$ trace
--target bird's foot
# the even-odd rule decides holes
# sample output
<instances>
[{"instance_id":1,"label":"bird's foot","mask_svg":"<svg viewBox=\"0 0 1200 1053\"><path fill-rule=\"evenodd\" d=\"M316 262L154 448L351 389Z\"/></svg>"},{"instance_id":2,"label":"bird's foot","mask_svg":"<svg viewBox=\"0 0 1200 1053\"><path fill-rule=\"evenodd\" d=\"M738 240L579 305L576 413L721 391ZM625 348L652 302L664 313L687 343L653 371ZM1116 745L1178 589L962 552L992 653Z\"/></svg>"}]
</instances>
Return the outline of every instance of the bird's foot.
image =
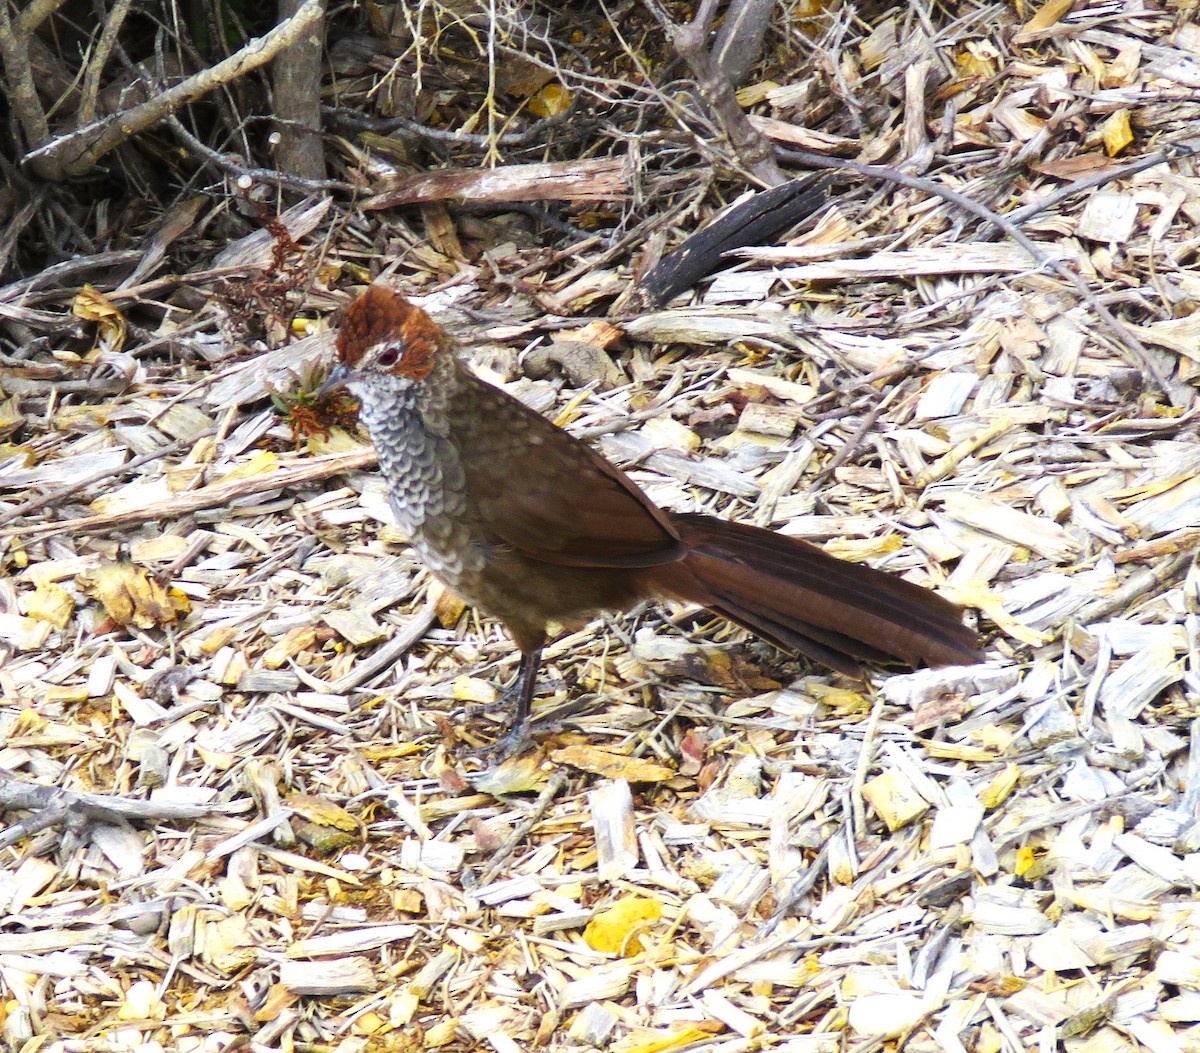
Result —
<instances>
[{"instance_id":1,"label":"bird's foot","mask_svg":"<svg viewBox=\"0 0 1200 1053\"><path fill-rule=\"evenodd\" d=\"M491 742L479 746L461 747L461 752L483 759L487 759L499 763L525 751L526 748L534 744L527 721L514 726Z\"/></svg>"},{"instance_id":2,"label":"bird's foot","mask_svg":"<svg viewBox=\"0 0 1200 1053\"><path fill-rule=\"evenodd\" d=\"M519 671L518 674L502 686L493 681L495 694L491 701L467 701L464 706L464 719L469 720L474 717L509 710L509 719L520 712L523 694L528 690Z\"/></svg>"},{"instance_id":3,"label":"bird's foot","mask_svg":"<svg viewBox=\"0 0 1200 1053\"><path fill-rule=\"evenodd\" d=\"M502 691L497 701L505 705L512 705L511 728L488 747L473 750L477 754L504 760L516 754L532 740L528 730L531 721L533 697L541 650L540 646L529 650L523 650L519 672L514 682ZM488 708L495 707L493 702Z\"/></svg>"},{"instance_id":4,"label":"bird's foot","mask_svg":"<svg viewBox=\"0 0 1200 1053\"><path fill-rule=\"evenodd\" d=\"M511 687L503 690L491 702L470 703L464 706L462 719L464 725L475 730L477 718L484 717L490 719L498 730L498 736L495 741L478 746L461 746L462 751L469 754L484 757L499 753L502 744L514 736L520 730L524 739L528 739L527 722L522 722L525 726L524 731L520 726L513 723L517 702L515 693ZM501 759L510 755L522 743L516 742L509 750L501 755ZM507 726L509 731L503 731Z\"/></svg>"}]
</instances>

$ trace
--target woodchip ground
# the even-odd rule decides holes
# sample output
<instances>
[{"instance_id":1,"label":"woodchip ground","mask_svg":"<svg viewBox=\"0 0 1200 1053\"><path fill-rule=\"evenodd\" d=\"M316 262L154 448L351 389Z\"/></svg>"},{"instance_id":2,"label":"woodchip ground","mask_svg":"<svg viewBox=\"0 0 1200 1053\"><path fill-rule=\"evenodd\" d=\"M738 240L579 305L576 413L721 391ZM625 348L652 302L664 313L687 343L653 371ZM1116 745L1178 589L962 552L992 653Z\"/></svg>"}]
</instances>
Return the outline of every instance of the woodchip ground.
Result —
<instances>
[{"instance_id":1,"label":"woodchip ground","mask_svg":"<svg viewBox=\"0 0 1200 1053\"><path fill-rule=\"evenodd\" d=\"M1174 1053L1200 1049L1200 447L1200 175L1188 151L1200 120L1200 24L1194 2L1050 3L1040 8L1003 4L777 12L762 57L737 97L758 131L782 146L883 164L961 194L1018 223L1039 257L994 224L918 187L843 175L822 212L793 238L740 250L732 264L666 306L608 314L639 274L750 186L645 10L588 8L496 60L487 31L449 7L414 5L440 33L331 49L344 108L388 118L421 75L416 111L390 138L343 131L328 144L342 190L282 202L207 172L87 256L0 286L0 768L0 800L15 808L30 783L139 800L130 819L55 826L9 844L0 863L0 1014L10 1050L386 1050L851 1051ZM369 445L345 406L314 401L338 308L380 274L457 332L477 369L602 449L662 504L764 524L925 583L967 606L989 641L985 665L848 680L806 667L691 609L648 607L559 639L547 649L537 751L490 769L467 752L505 729L496 689L515 674L516 654L500 627L434 590L395 532ZM478 103L476 148L425 134L465 126ZM540 119L540 139L505 140Z\"/></svg>"}]
</instances>

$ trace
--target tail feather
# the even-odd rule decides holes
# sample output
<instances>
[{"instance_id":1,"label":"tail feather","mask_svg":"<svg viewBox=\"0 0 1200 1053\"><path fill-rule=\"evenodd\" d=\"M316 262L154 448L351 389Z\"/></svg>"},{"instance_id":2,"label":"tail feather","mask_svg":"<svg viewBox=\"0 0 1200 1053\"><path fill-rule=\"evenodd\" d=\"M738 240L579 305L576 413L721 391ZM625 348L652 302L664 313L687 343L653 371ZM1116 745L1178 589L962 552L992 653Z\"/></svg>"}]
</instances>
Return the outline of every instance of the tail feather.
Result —
<instances>
[{"instance_id":1,"label":"tail feather","mask_svg":"<svg viewBox=\"0 0 1200 1053\"><path fill-rule=\"evenodd\" d=\"M938 666L979 661L980 638L962 623L961 609L938 595L896 576L832 557L813 545L766 530L698 515L676 515L671 518L689 555L679 563L662 569L669 592L707 607L786 650L802 653L839 671L855 676L864 662Z\"/></svg>"}]
</instances>

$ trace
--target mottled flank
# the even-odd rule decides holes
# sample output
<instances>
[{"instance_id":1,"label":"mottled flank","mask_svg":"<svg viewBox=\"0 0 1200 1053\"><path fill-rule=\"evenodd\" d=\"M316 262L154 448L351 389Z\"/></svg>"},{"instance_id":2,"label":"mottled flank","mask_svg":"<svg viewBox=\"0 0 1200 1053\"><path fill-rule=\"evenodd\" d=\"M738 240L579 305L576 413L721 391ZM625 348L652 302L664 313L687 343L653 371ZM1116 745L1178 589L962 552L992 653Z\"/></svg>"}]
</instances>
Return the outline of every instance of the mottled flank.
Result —
<instances>
[{"instance_id":1,"label":"mottled flank","mask_svg":"<svg viewBox=\"0 0 1200 1053\"><path fill-rule=\"evenodd\" d=\"M347 309L337 341L337 352L340 363L348 368L369 368L372 364L366 359L383 351L391 341L398 354L396 361L379 363L395 375L417 380L424 378L432 369L436 354L442 346L441 331L425 312L386 286L372 285L357 298Z\"/></svg>"}]
</instances>

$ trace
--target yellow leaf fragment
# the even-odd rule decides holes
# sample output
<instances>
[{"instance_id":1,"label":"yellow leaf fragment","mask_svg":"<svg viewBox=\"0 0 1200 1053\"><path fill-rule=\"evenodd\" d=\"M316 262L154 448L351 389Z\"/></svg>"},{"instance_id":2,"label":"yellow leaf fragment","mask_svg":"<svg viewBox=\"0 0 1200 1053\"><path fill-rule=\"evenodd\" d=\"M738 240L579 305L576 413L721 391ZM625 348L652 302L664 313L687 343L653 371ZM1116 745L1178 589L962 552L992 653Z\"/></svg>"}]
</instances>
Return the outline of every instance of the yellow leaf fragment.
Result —
<instances>
[{"instance_id":1,"label":"yellow leaf fragment","mask_svg":"<svg viewBox=\"0 0 1200 1053\"><path fill-rule=\"evenodd\" d=\"M94 348L106 351L120 351L124 345L127 329L124 316L105 296L92 286L86 284L73 301L72 310L74 315L87 321L99 323Z\"/></svg>"},{"instance_id":2,"label":"yellow leaf fragment","mask_svg":"<svg viewBox=\"0 0 1200 1053\"><path fill-rule=\"evenodd\" d=\"M440 1021L434 1024L424 1033L424 1045L429 1048L439 1048L456 1041L458 1028L461 1021L456 1017L452 1017Z\"/></svg>"},{"instance_id":3,"label":"yellow leaf fragment","mask_svg":"<svg viewBox=\"0 0 1200 1053\"><path fill-rule=\"evenodd\" d=\"M218 484L249 478L275 471L280 467L277 455L270 450L262 450L217 480Z\"/></svg>"},{"instance_id":4,"label":"yellow leaf fragment","mask_svg":"<svg viewBox=\"0 0 1200 1053\"><path fill-rule=\"evenodd\" d=\"M440 625L446 628L450 628L457 624L467 606L461 598L435 581L431 583L428 595L430 600L433 604L435 614Z\"/></svg>"},{"instance_id":5,"label":"yellow leaf fragment","mask_svg":"<svg viewBox=\"0 0 1200 1053\"><path fill-rule=\"evenodd\" d=\"M0 401L0 436L6 436L25 425L25 415L21 410L16 395ZM0 446L0 461L16 454L21 448Z\"/></svg>"},{"instance_id":6,"label":"yellow leaf fragment","mask_svg":"<svg viewBox=\"0 0 1200 1053\"><path fill-rule=\"evenodd\" d=\"M584 941L594 950L609 953L619 953L627 958L640 953L643 948L637 933L646 929L650 922L656 921L662 917L662 905L657 899L641 896L626 896L608 908L595 914L584 931Z\"/></svg>"},{"instance_id":7,"label":"yellow leaf fragment","mask_svg":"<svg viewBox=\"0 0 1200 1053\"><path fill-rule=\"evenodd\" d=\"M22 458L22 467L30 467L37 463L38 458L33 448L29 446L7 443L0 443L0 461L7 461L12 458ZM14 423L14 428L25 425L25 416L21 414L20 419ZM15 397L7 402L17 405ZM4 419L0 415L0 420Z\"/></svg>"},{"instance_id":8,"label":"yellow leaf fragment","mask_svg":"<svg viewBox=\"0 0 1200 1053\"><path fill-rule=\"evenodd\" d=\"M997 67L996 62L998 55L993 46L984 42L969 42L965 44L965 50L955 56L955 63L963 77L989 78L995 75Z\"/></svg>"},{"instance_id":9,"label":"yellow leaf fragment","mask_svg":"<svg viewBox=\"0 0 1200 1053\"><path fill-rule=\"evenodd\" d=\"M186 616L192 612L191 601L187 594L180 589L172 587L168 592L171 603L176 613Z\"/></svg>"},{"instance_id":10,"label":"yellow leaf fragment","mask_svg":"<svg viewBox=\"0 0 1200 1053\"><path fill-rule=\"evenodd\" d=\"M999 596L994 593L982 582L973 582L945 590L946 597L963 606L976 607L1010 637L1031 646L1041 646L1053 638L1052 634L1041 632L1017 620L1006 611Z\"/></svg>"},{"instance_id":11,"label":"yellow leaf fragment","mask_svg":"<svg viewBox=\"0 0 1200 1053\"><path fill-rule=\"evenodd\" d=\"M297 813L314 823L326 826L332 826L342 830L355 831L359 829L360 824L352 814L326 798L310 794L296 793L288 797L287 802Z\"/></svg>"},{"instance_id":12,"label":"yellow leaf fragment","mask_svg":"<svg viewBox=\"0 0 1200 1053\"><path fill-rule=\"evenodd\" d=\"M355 1018L354 1027L359 1034L371 1035L388 1028L388 1022L376 1013L368 1012L362 1014Z\"/></svg>"},{"instance_id":13,"label":"yellow leaf fragment","mask_svg":"<svg viewBox=\"0 0 1200 1053\"><path fill-rule=\"evenodd\" d=\"M345 265L341 260L327 258L317 267L316 281L325 285L331 285L341 278Z\"/></svg>"},{"instance_id":14,"label":"yellow leaf fragment","mask_svg":"<svg viewBox=\"0 0 1200 1053\"><path fill-rule=\"evenodd\" d=\"M713 1036L713 1029L702 1025L686 1024L677 1024L661 1029L639 1029L611 1046L613 1053L668 1053L673 1050L680 1049L698 1042L710 1042ZM722 1026L717 1023L717 1030L723 1030Z\"/></svg>"},{"instance_id":15,"label":"yellow leaf fragment","mask_svg":"<svg viewBox=\"0 0 1200 1053\"><path fill-rule=\"evenodd\" d=\"M1134 141L1134 135L1130 124L1129 113L1127 109L1122 108L1113 112L1101 125L1099 130L1107 153L1111 156L1115 156Z\"/></svg>"},{"instance_id":16,"label":"yellow leaf fragment","mask_svg":"<svg viewBox=\"0 0 1200 1053\"><path fill-rule=\"evenodd\" d=\"M970 741L977 744L987 750L994 756L1002 755L1011 745L1015 736L1012 730L1006 727L990 725L977 728L970 736Z\"/></svg>"},{"instance_id":17,"label":"yellow leaf fragment","mask_svg":"<svg viewBox=\"0 0 1200 1053\"><path fill-rule=\"evenodd\" d=\"M463 675L456 678L453 684L454 697L455 701L479 705L489 705L495 702L497 697L496 688L488 681L480 678Z\"/></svg>"},{"instance_id":18,"label":"yellow leaf fragment","mask_svg":"<svg viewBox=\"0 0 1200 1053\"><path fill-rule=\"evenodd\" d=\"M859 539L834 539L824 546L825 550L838 558L860 563L869 558L876 558L890 554L903 547L903 539L897 534L893 533L884 536Z\"/></svg>"},{"instance_id":19,"label":"yellow leaf fragment","mask_svg":"<svg viewBox=\"0 0 1200 1053\"><path fill-rule=\"evenodd\" d=\"M980 793L980 801L986 809L991 809L996 807L1008 798L1017 785L1020 774L1020 768L1015 764L1009 763L1002 771L998 773Z\"/></svg>"},{"instance_id":20,"label":"yellow leaf fragment","mask_svg":"<svg viewBox=\"0 0 1200 1053\"><path fill-rule=\"evenodd\" d=\"M529 100L528 107L531 112L540 117L549 117L556 116L567 111L570 107L572 100L571 92L562 85L556 82L545 85Z\"/></svg>"},{"instance_id":21,"label":"yellow leaf fragment","mask_svg":"<svg viewBox=\"0 0 1200 1053\"><path fill-rule=\"evenodd\" d=\"M541 788L549 778L547 770L543 766L543 755L536 751L519 756L509 758L496 767L489 768L471 778L471 786L478 791L495 796L533 791Z\"/></svg>"},{"instance_id":22,"label":"yellow leaf fragment","mask_svg":"<svg viewBox=\"0 0 1200 1053\"><path fill-rule=\"evenodd\" d=\"M305 447L310 454L317 455L351 453L360 451L365 448L364 443L342 427L330 427L328 434L318 434L310 435L305 438Z\"/></svg>"},{"instance_id":23,"label":"yellow leaf fragment","mask_svg":"<svg viewBox=\"0 0 1200 1053\"><path fill-rule=\"evenodd\" d=\"M819 683L812 683L810 692L819 702L844 715L864 715L870 712L871 704L862 692Z\"/></svg>"},{"instance_id":24,"label":"yellow leaf fragment","mask_svg":"<svg viewBox=\"0 0 1200 1053\"><path fill-rule=\"evenodd\" d=\"M75 600L68 591L59 585L47 582L41 584L31 593L21 596L23 613L28 617L49 623L60 629L65 627L70 620L74 610Z\"/></svg>"},{"instance_id":25,"label":"yellow leaf fragment","mask_svg":"<svg viewBox=\"0 0 1200 1053\"><path fill-rule=\"evenodd\" d=\"M5 736L8 740L39 734L48 726L48 721L34 709L24 709L19 712L8 728Z\"/></svg>"},{"instance_id":26,"label":"yellow leaf fragment","mask_svg":"<svg viewBox=\"0 0 1200 1053\"><path fill-rule=\"evenodd\" d=\"M1020 876L1029 871L1036 861L1036 855L1033 848L1026 846L1018 849L1016 853L1015 875Z\"/></svg>"},{"instance_id":27,"label":"yellow leaf fragment","mask_svg":"<svg viewBox=\"0 0 1200 1053\"><path fill-rule=\"evenodd\" d=\"M611 779L624 779L631 783L667 781L679 773L672 768L654 762L584 745L574 745L555 750L551 755L551 760L557 764L564 764Z\"/></svg>"},{"instance_id":28,"label":"yellow leaf fragment","mask_svg":"<svg viewBox=\"0 0 1200 1053\"><path fill-rule=\"evenodd\" d=\"M930 742L928 752L930 757L963 761L970 763L983 763L996 759L997 750L961 744L938 742Z\"/></svg>"},{"instance_id":29,"label":"yellow leaf fragment","mask_svg":"<svg viewBox=\"0 0 1200 1053\"><path fill-rule=\"evenodd\" d=\"M87 594L100 601L107 613L114 621L123 626L132 624L141 629L148 629L173 624L177 620L178 608L168 591L143 568L126 563L114 563L102 566L78 579L81 587Z\"/></svg>"}]
</instances>

